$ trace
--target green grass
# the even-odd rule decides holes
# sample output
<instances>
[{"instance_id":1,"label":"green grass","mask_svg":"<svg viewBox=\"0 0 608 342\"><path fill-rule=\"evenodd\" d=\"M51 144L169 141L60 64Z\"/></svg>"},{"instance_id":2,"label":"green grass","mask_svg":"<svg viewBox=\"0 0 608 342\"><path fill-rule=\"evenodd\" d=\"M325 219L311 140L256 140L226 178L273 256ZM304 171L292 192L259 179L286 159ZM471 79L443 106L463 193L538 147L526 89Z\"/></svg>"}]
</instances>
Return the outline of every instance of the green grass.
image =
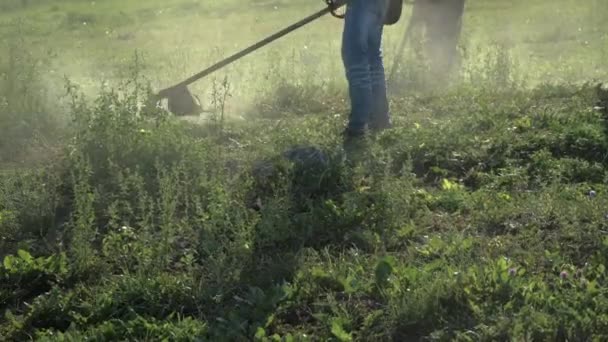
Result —
<instances>
[{"instance_id":1,"label":"green grass","mask_svg":"<svg viewBox=\"0 0 608 342\"><path fill-rule=\"evenodd\" d=\"M606 32L601 25L608 15L598 0L581 5L574 1L470 1L466 14L463 69L449 86L437 90L422 61L409 54L390 102L396 128L370 137L356 161L344 159L340 137L348 107L339 53L340 21L327 17L191 87L214 112L200 118L177 120L161 109L141 108L149 80L155 89L171 84L321 7L320 3L302 1L196 2L188 1L46 1L21 6L7 1L0 16L3 50L0 60L0 274L1 340L80 341L147 340L193 341L602 341L608 339L607 257L608 253L607 114L597 108L607 103L594 84L605 78ZM326 154L327 163L317 167L288 161L280 154L295 145L315 146ZM405 24L387 29L386 54L389 65Z\"/></svg>"}]
</instances>

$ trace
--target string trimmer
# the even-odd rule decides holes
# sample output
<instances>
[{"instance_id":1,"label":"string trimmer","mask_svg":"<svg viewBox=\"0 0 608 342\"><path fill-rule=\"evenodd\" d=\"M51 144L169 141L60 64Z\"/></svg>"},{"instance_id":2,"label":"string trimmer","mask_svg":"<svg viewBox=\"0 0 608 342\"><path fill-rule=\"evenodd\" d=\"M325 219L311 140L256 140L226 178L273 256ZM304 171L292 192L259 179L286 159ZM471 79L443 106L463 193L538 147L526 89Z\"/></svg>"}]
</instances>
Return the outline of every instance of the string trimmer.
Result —
<instances>
[{"instance_id":1,"label":"string trimmer","mask_svg":"<svg viewBox=\"0 0 608 342\"><path fill-rule=\"evenodd\" d=\"M343 18L343 15L338 14L337 10L346 4L348 0L324 0L327 5L327 7L295 23L272 35L229 57L221 61L177 84L159 91L152 99L157 104L164 99L167 99L169 111L177 116L196 115L202 113L202 108L187 88L188 85L220 69L245 56L299 28L329 13L338 18Z\"/></svg>"}]
</instances>

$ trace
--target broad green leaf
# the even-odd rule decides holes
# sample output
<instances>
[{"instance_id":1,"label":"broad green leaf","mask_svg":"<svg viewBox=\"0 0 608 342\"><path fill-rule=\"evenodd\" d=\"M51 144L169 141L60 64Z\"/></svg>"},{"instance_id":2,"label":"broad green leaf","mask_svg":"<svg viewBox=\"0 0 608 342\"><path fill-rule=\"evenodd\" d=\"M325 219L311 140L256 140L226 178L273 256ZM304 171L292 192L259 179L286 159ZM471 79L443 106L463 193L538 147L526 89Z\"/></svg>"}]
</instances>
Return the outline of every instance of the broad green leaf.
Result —
<instances>
[{"instance_id":1,"label":"broad green leaf","mask_svg":"<svg viewBox=\"0 0 608 342\"><path fill-rule=\"evenodd\" d=\"M256 333L254 337L257 339L261 339L265 337L266 336L266 332L265 332L264 328L260 327L258 327Z\"/></svg>"},{"instance_id":2,"label":"broad green leaf","mask_svg":"<svg viewBox=\"0 0 608 342\"><path fill-rule=\"evenodd\" d=\"M12 270L13 266L13 257L11 256L6 256L3 261L3 265L6 270Z\"/></svg>"},{"instance_id":3,"label":"broad green leaf","mask_svg":"<svg viewBox=\"0 0 608 342\"><path fill-rule=\"evenodd\" d=\"M28 263L28 264L32 262L33 259L29 252L20 249L17 253L19 257Z\"/></svg>"},{"instance_id":4,"label":"broad green leaf","mask_svg":"<svg viewBox=\"0 0 608 342\"><path fill-rule=\"evenodd\" d=\"M347 341L352 341L352 337L351 334L345 331L340 323L340 320L334 320L332 323L331 333L339 340L344 342Z\"/></svg>"}]
</instances>

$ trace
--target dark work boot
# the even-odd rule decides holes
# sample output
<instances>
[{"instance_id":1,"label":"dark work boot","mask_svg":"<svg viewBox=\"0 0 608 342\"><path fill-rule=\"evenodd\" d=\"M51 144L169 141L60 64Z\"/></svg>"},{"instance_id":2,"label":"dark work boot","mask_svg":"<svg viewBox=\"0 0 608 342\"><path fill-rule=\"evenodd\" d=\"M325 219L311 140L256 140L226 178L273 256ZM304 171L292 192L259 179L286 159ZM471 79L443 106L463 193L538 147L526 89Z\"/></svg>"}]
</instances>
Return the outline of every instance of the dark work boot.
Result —
<instances>
[{"instance_id":1,"label":"dark work boot","mask_svg":"<svg viewBox=\"0 0 608 342\"><path fill-rule=\"evenodd\" d=\"M346 127L342 133L343 141L346 144L357 141L360 141L364 139L367 133L367 129L356 130Z\"/></svg>"},{"instance_id":2,"label":"dark work boot","mask_svg":"<svg viewBox=\"0 0 608 342\"><path fill-rule=\"evenodd\" d=\"M379 132L383 131L384 130L392 128L393 125L392 124L389 119L389 121L375 122L371 123L369 126L370 131Z\"/></svg>"},{"instance_id":3,"label":"dark work boot","mask_svg":"<svg viewBox=\"0 0 608 342\"><path fill-rule=\"evenodd\" d=\"M348 161L355 162L360 159L366 147L367 138L367 134L366 130L358 130L354 131L347 128L342 132L343 140L343 148L345 152Z\"/></svg>"}]
</instances>

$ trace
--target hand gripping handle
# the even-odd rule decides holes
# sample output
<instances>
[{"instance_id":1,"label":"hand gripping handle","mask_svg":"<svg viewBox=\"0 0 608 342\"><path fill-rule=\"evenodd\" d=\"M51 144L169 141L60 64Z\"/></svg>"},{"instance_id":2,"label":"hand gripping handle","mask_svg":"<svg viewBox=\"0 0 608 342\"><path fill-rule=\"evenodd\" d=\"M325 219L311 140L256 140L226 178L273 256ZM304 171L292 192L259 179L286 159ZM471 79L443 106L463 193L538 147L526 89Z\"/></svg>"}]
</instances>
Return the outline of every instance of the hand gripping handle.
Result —
<instances>
[{"instance_id":1,"label":"hand gripping handle","mask_svg":"<svg viewBox=\"0 0 608 342\"><path fill-rule=\"evenodd\" d=\"M341 15L337 13L337 9L341 7L347 3L347 0L325 0L325 1L328 6L330 10L331 15L337 18L342 19L346 16L345 15Z\"/></svg>"}]
</instances>

